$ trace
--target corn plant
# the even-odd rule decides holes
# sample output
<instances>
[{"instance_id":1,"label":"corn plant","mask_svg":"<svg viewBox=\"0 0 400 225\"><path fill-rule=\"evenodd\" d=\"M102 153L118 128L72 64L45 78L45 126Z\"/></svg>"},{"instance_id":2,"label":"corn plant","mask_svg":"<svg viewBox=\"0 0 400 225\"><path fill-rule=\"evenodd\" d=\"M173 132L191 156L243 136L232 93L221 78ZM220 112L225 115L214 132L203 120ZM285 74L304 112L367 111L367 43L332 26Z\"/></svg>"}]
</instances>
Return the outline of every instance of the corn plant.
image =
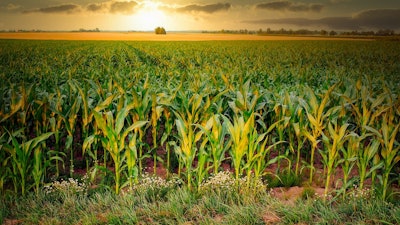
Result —
<instances>
[{"instance_id":1,"label":"corn plant","mask_svg":"<svg viewBox=\"0 0 400 225\"><path fill-rule=\"evenodd\" d=\"M303 136L304 126L304 122L303 124L300 120L299 122L293 123L292 125L296 139L297 146L296 149L293 149L294 152L296 152L295 174L296 176L300 174L300 168L301 150L303 147L306 141L307 138L304 134ZM293 144L290 144L290 146L293 146Z\"/></svg>"},{"instance_id":2,"label":"corn plant","mask_svg":"<svg viewBox=\"0 0 400 225\"><path fill-rule=\"evenodd\" d=\"M151 95L149 94L149 90L145 82L143 89L134 90L131 92L132 96L132 104L134 105L133 109L130 113L133 121L149 121L150 119L149 117L152 105L151 100ZM141 173L143 166L143 160L151 156L146 152L145 154L143 151L143 146L147 145L143 139L148 126L142 126L136 127L134 131L138 134L139 146L138 158L139 168L139 173Z\"/></svg>"},{"instance_id":3,"label":"corn plant","mask_svg":"<svg viewBox=\"0 0 400 225\"><path fill-rule=\"evenodd\" d=\"M210 155L210 159L212 163L213 174L217 174L221 165L225 158L225 153L231 145L231 140L228 141L225 139L228 133L226 124L221 122L220 116L217 113L208 120L205 126L198 125L199 128L204 132L209 144Z\"/></svg>"},{"instance_id":4,"label":"corn plant","mask_svg":"<svg viewBox=\"0 0 400 225\"><path fill-rule=\"evenodd\" d=\"M164 145L165 143L166 153L166 159L165 161L167 173L167 177L168 177L171 169L170 163L171 157L171 150L170 148L171 144L169 140L171 135L172 127L173 129L174 122L172 118L171 113L168 109L169 108L164 108L163 113L165 121L164 126L165 124L165 130L161 138L161 145Z\"/></svg>"},{"instance_id":5,"label":"corn plant","mask_svg":"<svg viewBox=\"0 0 400 225\"><path fill-rule=\"evenodd\" d=\"M274 106L273 105L274 117L274 121L282 121L276 125L276 131L278 135L280 143L281 142L283 142L286 138L285 133L289 134L287 136L291 139L291 135L290 134L291 130L289 126L290 126L291 122L294 118L291 111L294 111L293 103L287 91L283 94L281 93L276 93L277 97L276 96L277 99ZM285 150L284 146L281 147L283 148L278 148L278 155L282 155L282 150ZM280 170L281 160L279 158L277 167L278 173ZM290 152L286 151L283 153L286 157L290 154L288 153ZM290 146L286 149L287 150L294 149ZM292 144L292 142L290 139L289 144ZM283 95L283 97L280 96ZM290 170L290 165L289 168Z\"/></svg>"},{"instance_id":6,"label":"corn plant","mask_svg":"<svg viewBox=\"0 0 400 225\"><path fill-rule=\"evenodd\" d=\"M243 169L246 170L247 182L247 187L256 187L257 183L262 176L266 174L265 169L270 165L282 159L287 157L283 155L279 155L272 159L267 159L266 157L270 150L280 144L284 143L284 141L280 141L273 143L275 144L268 145L269 138L268 133L269 135L274 128L283 121L278 121L270 126L266 132L259 135L256 127L253 127L249 134L248 139L248 148L246 154L246 160ZM254 177L251 176L254 172ZM253 179L253 183L251 182Z\"/></svg>"},{"instance_id":7,"label":"corn plant","mask_svg":"<svg viewBox=\"0 0 400 225\"><path fill-rule=\"evenodd\" d=\"M20 127L26 127L27 125L29 115L33 100L32 98L33 92L33 85L23 85L15 87L16 86L12 85L9 91L8 102L2 108L0 115L0 123L5 122L10 119L14 121L12 124L13 126L17 125Z\"/></svg>"},{"instance_id":8,"label":"corn plant","mask_svg":"<svg viewBox=\"0 0 400 225\"><path fill-rule=\"evenodd\" d=\"M124 166L124 162L126 158L125 152L126 148L126 139L130 132L143 126L148 122L146 121L137 121L128 127L124 127L125 125L126 118L131 110L136 106L132 104L130 104L121 109L117 114L114 120L114 114L110 111L103 112L93 111L93 114L98 127L102 131L102 135L101 140L103 146L109 153L114 163L115 173L115 191L118 195L121 187L121 174ZM133 142L132 138L137 136L133 136L129 142Z\"/></svg>"},{"instance_id":9,"label":"corn plant","mask_svg":"<svg viewBox=\"0 0 400 225\"><path fill-rule=\"evenodd\" d=\"M246 122L243 116L234 116L233 123L224 115L223 118L225 123L232 142L232 146L230 152L232 159L233 165L235 172L235 176L236 182L239 182L239 177L242 173L242 161L248 150L249 140L249 136L254 129L255 123L254 113L252 113Z\"/></svg>"},{"instance_id":10,"label":"corn plant","mask_svg":"<svg viewBox=\"0 0 400 225\"><path fill-rule=\"evenodd\" d=\"M328 130L326 133L322 133L323 141L325 145L326 149L324 150L320 150L320 153L323 159L323 162L327 170L326 175L325 183L324 200L328 194L329 189L331 180L331 177L338 166L340 161L338 160L343 147L348 138L348 133L347 129L350 124L338 125L336 122L333 126L330 121L328 125Z\"/></svg>"},{"instance_id":11,"label":"corn plant","mask_svg":"<svg viewBox=\"0 0 400 225\"><path fill-rule=\"evenodd\" d=\"M319 102L314 92L309 88L308 95L308 102L302 101L300 102L305 109L311 131L307 129L303 130L304 134L311 143L311 150L310 169L309 182L312 183L313 179L313 175L315 170L314 165L314 159L315 151L317 148L320 141L319 138L321 136L326 125L325 122L326 118L330 115L339 108L331 108L326 111L326 107L328 106L330 94L331 94L338 84L335 84L328 89L323 96L322 100Z\"/></svg>"},{"instance_id":12,"label":"corn plant","mask_svg":"<svg viewBox=\"0 0 400 225\"><path fill-rule=\"evenodd\" d=\"M178 145L175 144L174 150L178 156L180 170L185 165L185 171L187 178L187 184L189 189L191 189L192 181L192 172L193 162L195 158L197 150L196 143L200 140L202 133L198 133L196 134L192 124L189 124L182 119L180 115L176 115L176 121L175 121L179 137Z\"/></svg>"},{"instance_id":13,"label":"corn plant","mask_svg":"<svg viewBox=\"0 0 400 225\"><path fill-rule=\"evenodd\" d=\"M162 115L163 110L164 110L162 106L158 104L157 100L156 95L153 94L152 97L151 116L151 124L152 130L151 128L153 143L152 147L153 159L153 173L156 174L157 162L158 161L162 161L161 157L157 156L158 143L157 140L157 130L159 127L159 121Z\"/></svg>"},{"instance_id":14,"label":"corn plant","mask_svg":"<svg viewBox=\"0 0 400 225\"><path fill-rule=\"evenodd\" d=\"M68 86L61 86L57 91L58 98L56 99L59 101L56 108L53 108L56 114L58 114L62 119L64 127L67 132L67 135L65 143L65 151L69 151L70 161L69 167L70 171L70 175L72 178L74 171L74 154L73 141L76 128L77 118L81 103L81 99L76 95L76 91L75 87L71 84ZM70 105L65 103L64 101L67 101L71 100Z\"/></svg>"},{"instance_id":15,"label":"corn plant","mask_svg":"<svg viewBox=\"0 0 400 225\"><path fill-rule=\"evenodd\" d=\"M0 165L0 192L3 192L4 188L4 186L11 177L11 172L8 163L10 159L10 156L7 151L6 151L4 146L8 144L9 144L9 138L7 137L8 133L6 132L0 136L0 156L2 160L1 164Z\"/></svg>"},{"instance_id":16,"label":"corn plant","mask_svg":"<svg viewBox=\"0 0 400 225\"><path fill-rule=\"evenodd\" d=\"M128 179L127 180L127 184L128 182L130 188L132 189L134 185L135 182L135 185L138 181L139 172L137 164L138 159L137 142L137 133L129 135L132 136L127 138L131 141L129 141L128 147L125 151L125 153L124 157L126 157L127 175ZM124 186L126 185L121 185Z\"/></svg>"},{"instance_id":17,"label":"corn plant","mask_svg":"<svg viewBox=\"0 0 400 225\"><path fill-rule=\"evenodd\" d=\"M247 120L253 112L257 112L263 109L267 102L263 101L263 96L259 94L258 90L252 92L250 88L251 86L250 80L247 80L244 84L240 84L240 90L236 91L234 96L232 97L232 101L228 102L230 108L233 110L234 114L238 114L244 116L244 119Z\"/></svg>"},{"instance_id":18,"label":"corn plant","mask_svg":"<svg viewBox=\"0 0 400 225\"><path fill-rule=\"evenodd\" d=\"M382 199L386 199L387 195L388 185L390 184L389 180L389 176L393 169L400 160L400 143L396 139L400 126L400 124L395 125L389 120L386 115L381 122L381 127L379 130L369 127L367 127L368 130L374 133L380 143L381 150L380 151L380 155L382 166L382 173L381 181L383 190L382 195Z\"/></svg>"},{"instance_id":19,"label":"corn plant","mask_svg":"<svg viewBox=\"0 0 400 225\"><path fill-rule=\"evenodd\" d=\"M210 157L210 152L208 149L209 146L206 145L209 139L205 138L204 138L200 145L197 155L197 163L196 167L194 171L196 175L196 185L199 191L203 181L206 179L210 169L213 167L209 165ZM201 132L202 131L198 132L201 133Z\"/></svg>"},{"instance_id":20,"label":"corn plant","mask_svg":"<svg viewBox=\"0 0 400 225\"><path fill-rule=\"evenodd\" d=\"M44 179L46 174L46 170L50 167L52 162L50 161L56 161L56 162L60 161L63 162L63 158L58 155L64 156L61 154L53 150L50 150L46 151L44 143L42 145L38 145L33 151L33 156L32 175L36 194L38 195L40 190L40 184L44 182Z\"/></svg>"},{"instance_id":21,"label":"corn plant","mask_svg":"<svg viewBox=\"0 0 400 225\"><path fill-rule=\"evenodd\" d=\"M388 107L382 107L384 101L388 94L387 93L383 93L373 99L372 95L371 90L367 89L369 88L361 85L361 81L358 81L356 85L357 90L358 90L356 98L354 100L350 97L346 95L341 95L348 103L351 107L352 111L351 112L353 115L360 131L359 131L361 136L368 133L367 126L373 126L379 119L382 114L390 108Z\"/></svg>"},{"instance_id":22,"label":"corn plant","mask_svg":"<svg viewBox=\"0 0 400 225\"><path fill-rule=\"evenodd\" d=\"M345 197L347 189L354 183L349 180L352 171L357 161L357 157L358 151L363 151L360 149L360 145L361 139L359 135L353 132L351 132L348 136L348 141L346 146L340 149L342 158L338 160L340 161L337 163L342 165L341 166L343 173L343 180L342 188L341 188L343 192L343 201ZM354 179L351 180L354 181Z\"/></svg>"},{"instance_id":23,"label":"corn plant","mask_svg":"<svg viewBox=\"0 0 400 225\"><path fill-rule=\"evenodd\" d=\"M20 189L22 195L25 195L27 190L29 187L27 182L31 174L33 173L37 179L41 178L45 168L35 165L35 161L40 156L35 156L36 149L41 147L41 143L47 140L53 133L51 132L45 133L39 136L26 141L19 142L18 137L22 130L15 132L11 132L7 131L11 140L11 144L7 144L2 147L11 155L10 159L12 166L12 171L15 176L13 180L15 190Z\"/></svg>"}]
</instances>

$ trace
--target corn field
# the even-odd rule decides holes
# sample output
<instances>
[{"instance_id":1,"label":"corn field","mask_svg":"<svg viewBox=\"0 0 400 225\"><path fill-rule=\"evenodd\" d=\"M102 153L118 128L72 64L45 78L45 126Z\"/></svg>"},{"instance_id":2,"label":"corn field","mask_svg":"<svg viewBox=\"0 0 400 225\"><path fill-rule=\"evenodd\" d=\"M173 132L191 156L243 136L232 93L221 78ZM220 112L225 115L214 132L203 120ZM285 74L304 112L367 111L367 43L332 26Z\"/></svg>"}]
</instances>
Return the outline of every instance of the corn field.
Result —
<instances>
[{"instance_id":1,"label":"corn field","mask_svg":"<svg viewBox=\"0 0 400 225\"><path fill-rule=\"evenodd\" d=\"M382 199L389 198L400 183L400 46L397 42L373 41L284 41L159 42L81 41L30 41L0 40L0 191L16 193L39 192L45 184L62 177L73 177L82 170L94 179L100 174L111 174L107 185L118 193L125 188L133 187L145 170L156 174L161 167L166 169L166 177L179 176L188 188L195 190L208 177L226 169L231 170L237 180L246 175L248 188L255 187L257 180L287 174L300 178L311 185L320 182L327 196L333 189L339 189L338 195L346 196L346 190L356 184L361 189L366 187L377 188Z\"/></svg>"}]
</instances>

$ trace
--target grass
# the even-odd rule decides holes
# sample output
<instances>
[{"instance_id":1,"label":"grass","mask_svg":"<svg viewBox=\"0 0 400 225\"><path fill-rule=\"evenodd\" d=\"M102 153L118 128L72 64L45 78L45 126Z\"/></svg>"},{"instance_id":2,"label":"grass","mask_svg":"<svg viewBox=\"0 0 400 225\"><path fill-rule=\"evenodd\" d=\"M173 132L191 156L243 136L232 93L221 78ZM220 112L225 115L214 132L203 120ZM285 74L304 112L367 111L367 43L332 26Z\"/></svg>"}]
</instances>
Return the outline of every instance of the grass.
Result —
<instances>
[{"instance_id":1,"label":"grass","mask_svg":"<svg viewBox=\"0 0 400 225\"><path fill-rule=\"evenodd\" d=\"M220 184L224 183L222 175L209 179L208 183L215 184L197 192L189 189L176 180L169 182L157 177L146 177L141 179L135 190L125 189L121 194L117 195L112 190L94 189L84 192L78 192L71 188L60 188L55 191L41 190L39 194L29 193L24 196L17 196L13 194L5 195L0 199L0 222L4 224L14 223L19 224L296 224L300 223L305 224L398 224L400 220L400 202L386 202L376 197L369 191L360 192L356 187L344 200L327 202L320 198L313 196L305 198L300 197L290 202L273 197L269 191L246 191L245 181L238 187L239 189L216 184L216 179L221 180ZM232 175L229 182L235 182ZM71 186L76 187L75 183L71 182Z\"/></svg>"},{"instance_id":2,"label":"grass","mask_svg":"<svg viewBox=\"0 0 400 225\"><path fill-rule=\"evenodd\" d=\"M286 204L272 197L266 193L251 201L226 202L226 197L214 193L203 195L199 195L184 189L177 189L168 193L166 199L155 201L148 201L144 198L135 194L117 195L111 192L101 192L88 196L70 196L66 198L61 196L57 199L50 197L43 193L38 196L34 195L27 195L27 197L2 199L1 219L3 223L13 221L22 224L264 224L269 221L273 221L279 224L292 224L296 223L317 224L344 224L348 223L365 224L398 224L400 220L400 208L399 204L387 203L376 199L364 200L357 200L353 203L343 202L332 204L326 204L320 199L299 200L294 204ZM238 200L243 200L241 196Z\"/></svg>"}]
</instances>

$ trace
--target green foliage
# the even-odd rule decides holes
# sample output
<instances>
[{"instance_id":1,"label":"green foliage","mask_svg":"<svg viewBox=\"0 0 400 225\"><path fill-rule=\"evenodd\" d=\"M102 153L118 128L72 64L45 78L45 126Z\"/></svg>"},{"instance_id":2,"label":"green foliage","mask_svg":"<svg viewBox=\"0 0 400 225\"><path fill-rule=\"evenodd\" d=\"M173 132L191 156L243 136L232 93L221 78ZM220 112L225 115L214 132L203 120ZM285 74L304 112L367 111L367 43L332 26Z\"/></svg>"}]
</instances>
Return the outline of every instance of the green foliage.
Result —
<instances>
[{"instance_id":1,"label":"green foliage","mask_svg":"<svg viewBox=\"0 0 400 225\"><path fill-rule=\"evenodd\" d=\"M155 27L155 34L161 34L165 35L166 33L166 32L165 28L161 27L157 27L156 29Z\"/></svg>"},{"instance_id":2,"label":"green foliage","mask_svg":"<svg viewBox=\"0 0 400 225\"><path fill-rule=\"evenodd\" d=\"M234 169L237 183L246 174L248 185L274 170L288 173L287 186L294 177L301 177L305 169L309 169L308 179L313 182L314 173L321 158L327 172L325 182L328 186L337 168L344 170L344 199L352 183L358 183L361 190L369 183L382 187L381 197L387 198L391 184L399 178L391 175L398 172L399 150L398 132L399 116L399 46L392 42L327 41L255 42L238 41L232 42L85 42L0 40L0 77L4 82L0 82L0 156L3 160L0 165L0 186L2 193L38 191L53 177L57 178L68 173L73 177L80 162L86 161L86 171L93 171L93 180L103 178L103 184L109 188L115 186L115 192L119 192L126 185L134 187L152 156L153 174L158 173L160 162L165 164L168 178L175 173L190 186L195 185L199 188L204 180L224 169ZM23 154L14 153L26 148L27 152ZM42 141L32 141L43 136ZM115 178L108 176L111 170ZM178 164L177 171L174 162Z\"/></svg>"}]
</instances>

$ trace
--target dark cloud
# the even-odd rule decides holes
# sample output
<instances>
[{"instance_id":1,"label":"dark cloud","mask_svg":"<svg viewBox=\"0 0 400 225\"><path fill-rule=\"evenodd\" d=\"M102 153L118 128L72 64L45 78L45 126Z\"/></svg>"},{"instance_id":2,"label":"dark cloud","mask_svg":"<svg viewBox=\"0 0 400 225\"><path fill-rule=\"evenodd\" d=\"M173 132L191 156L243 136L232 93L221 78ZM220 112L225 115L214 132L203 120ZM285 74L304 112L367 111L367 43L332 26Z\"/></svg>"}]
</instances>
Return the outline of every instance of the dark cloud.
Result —
<instances>
[{"instance_id":1,"label":"dark cloud","mask_svg":"<svg viewBox=\"0 0 400 225\"><path fill-rule=\"evenodd\" d=\"M285 10L294 12L309 11L319 12L323 9L324 5L315 3L310 4L304 3L296 3L289 1L273 1L275 2L261 3L256 5L256 9L276 10L283 11Z\"/></svg>"},{"instance_id":2,"label":"dark cloud","mask_svg":"<svg viewBox=\"0 0 400 225\"><path fill-rule=\"evenodd\" d=\"M23 11L23 13L73 13L78 12L82 9L81 8L79 5L73 4L62 4L62 5L46 7L29 10Z\"/></svg>"},{"instance_id":3,"label":"dark cloud","mask_svg":"<svg viewBox=\"0 0 400 225\"><path fill-rule=\"evenodd\" d=\"M361 12L352 17L328 17L317 19L295 18L269 19L260 20L242 21L246 23L259 24L277 24L292 25L300 27L326 27L331 29L342 30L351 30L374 29L400 29L400 9L376 9L374 10L369 10Z\"/></svg>"},{"instance_id":4,"label":"dark cloud","mask_svg":"<svg viewBox=\"0 0 400 225\"><path fill-rule=\"evenodd\" d=\"M138 3L134 1L125 1L123 2L112 2L110 6L110 10L108 10L112 13L116 13L129 14L134 13L136 6L138 6Z\"/></svg>"},{"instance_id":5,"label":"dark cloud","mask_svg":"<svg viewBox=\"0 0 400 225\"><path fill-rule=\"evenodd\" d=\"M101 3L93 3L89 4L84 7L79 5L73 4L65 4L56 6L46 7L29 10L24 11L23 13L69 13L69 14L73 13L77 13L83 11L98 13L131 14L135 12L135 9L140 5L135 1L108 1Z\"/></svg>"},{"instance_id":6,"label":"dark cloud","mask_svg":"<svg viewBox=\"0 0 400 225\"><path fill-rule=\"evenodd\" d=\"M288 1L277 1L275 2L261 3L257 5L256 6L257 9L261 9L276 10L284 10L290 7L292 3Z\"/></svg>"},{"instance_id":7,"label":"dark cloud","mask_svg":"<svg viewBox=\"0 0 400 225\"><path fill-rule=\"evenodd\" d=\"M356 15L353 19L358 22L361 26L366 27L383 28L396 29L400 29L400 9L373 9L375 10L370 10L364 11Z\"/></svg>"},{"instance_id":8,"label":"dark cloud","mask_svg":"<svg viewBox=\"0 0 400 225\"><path fill-rule=\"evenodd\" d=\"M99 12L108 11L108 6L106 4L100 3L94 3L90 4L86 6L86 10L92 12Z\"/></svg>"},{"instance_id":9,"label":"dark cloud","mask_svg":"<svg viewBox=\"0 0 400 225\"><path fill-rule=\"evenodd\" d=\"M199 5L195 4L191 5L189 5L179 8L175 9L179 12L197 12L214 13L220 11L225 11L230 9L231 8L231 4L229 3L215 3L217 4Z\"/></svg>"}]
</instances>

